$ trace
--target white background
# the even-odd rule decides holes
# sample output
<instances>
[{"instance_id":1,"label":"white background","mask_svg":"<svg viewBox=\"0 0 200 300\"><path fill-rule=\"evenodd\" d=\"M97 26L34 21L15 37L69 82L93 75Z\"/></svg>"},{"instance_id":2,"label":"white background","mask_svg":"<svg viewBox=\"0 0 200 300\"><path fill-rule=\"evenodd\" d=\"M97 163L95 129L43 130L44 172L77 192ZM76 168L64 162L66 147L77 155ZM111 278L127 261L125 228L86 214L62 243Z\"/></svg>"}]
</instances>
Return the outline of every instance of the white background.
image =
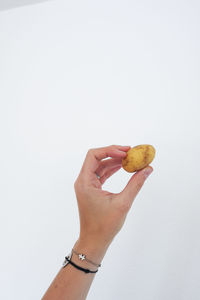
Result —
<instances>
[{"instance_id":1,"label":"white background","mask_svg":"<svg viewBox=\"0 0 200 300\"><path fill-rule=\"evenodd\" d=\"M22 6L27 5L36 4L40 2L50 1L54 1L52 0L0 0L0 10L5 10L13 8Z\"/></svg>"},{"instance_id":2,"label":"white background","mask_svg":"<svg viewBox=\"0 0 200 300\"><path fill-rule=\"evenodd\" d=\"M0 299L31 300L40 299L61 267L65 255L69 253L78 236L79 230L78 210L73 184L78 175L88 149L116 144L125 145L152 144L156 149L156 156L152 164L154 171L147 180L134 202L123 227L108 250L89 292L87 300L119 300L123 299L148 300L196 300L200 298L200 245L199 234L200 220L199 163L200 141L199 103L200 93L199 85L200 75L200 6L199 1L116 1L112 0L94 1L61 1L57 0L0 12L0 193L1 207L0 211L1 249L0 262L1 286ZM105 183L103 187L113 192L119 192L125 187L131 175L122 169Z\"/></svg>"}]
</instances>

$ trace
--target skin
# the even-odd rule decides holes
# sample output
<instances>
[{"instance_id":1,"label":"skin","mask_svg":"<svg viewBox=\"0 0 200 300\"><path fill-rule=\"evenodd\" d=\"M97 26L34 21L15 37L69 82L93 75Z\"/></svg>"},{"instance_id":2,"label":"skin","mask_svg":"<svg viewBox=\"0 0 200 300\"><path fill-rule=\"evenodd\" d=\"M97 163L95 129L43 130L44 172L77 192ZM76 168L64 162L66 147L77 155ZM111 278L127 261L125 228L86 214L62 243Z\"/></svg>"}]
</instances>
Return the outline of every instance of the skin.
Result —
<instances>
[{"instance_id":1,"label":"skin","mask_svg":"<svg viewBox=\"0 0 200 300\"><path fill-rule=\"evenodd\" d=\"M74 183L74 187L76 195L79 212L80 222L80 234L73 247L79 253L86 254L87 258L98 264L102 262L108 248L116 235L122 227L129 211L136 196L142 187L147 177L154 169L149 166L137 172L132 176L123 190L118 193L112 193L101 188L104 182L122 167L122 160L127 154L126 152L131 148L130 146L112 145L110 146L90 149L87 153L79 175ZM93 280L97 273L85 273L68 264L65 268L61 268L49 287L42 299L43 300L82 300L86 299L88 293ZM79 260L78 256L73 255L71 260L78 265L91 270L95 270L98 268L88 262ZM101 176L98 180L96 173ZM103 271L100 266L99 271ZM111 157L105 160L103 159Z\"/></svg>"}]
</instances>

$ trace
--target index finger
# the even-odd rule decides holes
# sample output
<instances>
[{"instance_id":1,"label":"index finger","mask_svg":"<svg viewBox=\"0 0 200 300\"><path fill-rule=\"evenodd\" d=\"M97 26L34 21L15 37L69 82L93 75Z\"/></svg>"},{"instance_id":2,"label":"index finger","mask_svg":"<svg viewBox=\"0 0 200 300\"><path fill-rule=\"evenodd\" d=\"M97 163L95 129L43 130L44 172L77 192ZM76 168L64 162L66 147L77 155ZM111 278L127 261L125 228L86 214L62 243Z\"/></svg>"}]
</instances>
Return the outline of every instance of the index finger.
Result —
<instances>
[{"instance_id":1,"label":"index finger","mask_svg":"<svg viewBox=\"0 0 200 300\"><path fill-rule=\"evenodd\" d=\"M126 157L127 154L125 153L131 148L130 146L112 145L111 146L96 148L90 149L87 153L85 160L83 164L83 169L94 173L97 169L101 160L108 157L117 158L122 158Z\"/></svg>"}]
</instances>

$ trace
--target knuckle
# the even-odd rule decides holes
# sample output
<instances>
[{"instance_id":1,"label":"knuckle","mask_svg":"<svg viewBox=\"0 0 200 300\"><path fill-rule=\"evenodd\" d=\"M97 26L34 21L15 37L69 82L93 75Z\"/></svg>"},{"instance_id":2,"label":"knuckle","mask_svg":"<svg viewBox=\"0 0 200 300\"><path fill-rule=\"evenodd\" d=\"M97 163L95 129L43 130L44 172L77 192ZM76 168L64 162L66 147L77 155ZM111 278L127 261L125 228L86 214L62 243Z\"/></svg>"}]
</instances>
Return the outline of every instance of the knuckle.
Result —
<instances>
[{"instance_id":1,"label":"knuckle","mask_svg":"<svg viewBox=\"0 0 200 300\"><path fill-rule=\"evenodd\" d=\"M74 183L74 188L76 189L78 185L78 181L76 179Z\"/></svg>"},{"instance_id":2,"label":"knuckle","mask_svg":"<svg viewBox=\"0 0 200 300\"><path fill-rule=\"evenodd\" d=\"M80 186L81 179L80 181L80 174L76 179L74 183L74 187L77 188Z\"/></svg>"},{"instance_id":3,"label":"knuckle","mask_svg":"<svg viewBox=\"0 0 200 300\"><path fill-rule=\"evenodd\" d=\"M93 153L94 149L95 148L91 148L87 150L89 151L86 153L90 154Z\"/></svg>"},{"instance_id":4,"label":"knuckle","mask_svg":"<svg viewBox=\"0 0 200 300\"><path fill-rule=\"evenodd\" d=\"M84 181L80 176L80 178L78 177L74 183L74 188L76 192L84 192L86 188L86 185Z\"/></svg>"}]
</instances>

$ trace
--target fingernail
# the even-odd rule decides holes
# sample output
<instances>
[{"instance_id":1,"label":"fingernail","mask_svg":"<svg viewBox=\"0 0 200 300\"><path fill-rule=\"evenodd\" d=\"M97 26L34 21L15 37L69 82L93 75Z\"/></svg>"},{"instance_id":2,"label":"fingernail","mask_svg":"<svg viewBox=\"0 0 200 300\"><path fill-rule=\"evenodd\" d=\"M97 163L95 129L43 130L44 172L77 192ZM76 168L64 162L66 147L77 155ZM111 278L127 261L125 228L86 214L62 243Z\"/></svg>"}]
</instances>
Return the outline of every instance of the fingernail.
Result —
<instances>
[{"instance_id":1,"label":"fingernail","mask_svg":"<svg viewBox=\"0 0 200 300\"><path fill-rule=\"evenodd\" d=\"M146 179L152 172L154 170L151 168L147 168L144 170L144 175Z\"/></svg>"}]
</instances>

